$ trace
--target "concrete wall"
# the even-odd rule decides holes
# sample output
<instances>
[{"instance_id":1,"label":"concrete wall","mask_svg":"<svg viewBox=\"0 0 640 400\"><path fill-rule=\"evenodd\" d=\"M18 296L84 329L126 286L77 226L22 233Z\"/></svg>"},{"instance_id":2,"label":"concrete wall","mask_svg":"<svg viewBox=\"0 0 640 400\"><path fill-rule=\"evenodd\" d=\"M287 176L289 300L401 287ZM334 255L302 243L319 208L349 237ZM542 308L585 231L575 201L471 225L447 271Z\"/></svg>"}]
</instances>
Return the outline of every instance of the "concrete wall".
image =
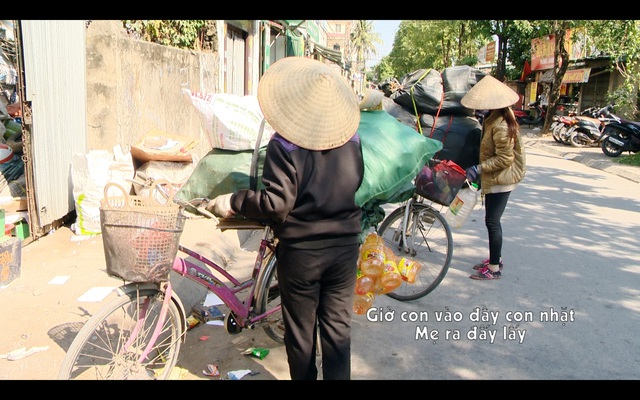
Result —
<instances>
[{"instance_id":1,"label":"concrete wall","mask_svg":"<svg viewBox=\"0 0 640 400\"><path fill-rule=\"evenodd\" d=\"M210 150L209 141L204 134L199 116L189 101L181 94L181 89L185 88L206 93L218 93L218 54L213 52L202 53L159 45L129 38L119 22L114 20L91 21L86 33L87 81L87 122L88 150L101 149L111 150L113 146L119 144L124 147L134 145L150 130L157 129L172 134L199 139L199 145L192 151L201 157Z\"/></svg>"}]
</instances>

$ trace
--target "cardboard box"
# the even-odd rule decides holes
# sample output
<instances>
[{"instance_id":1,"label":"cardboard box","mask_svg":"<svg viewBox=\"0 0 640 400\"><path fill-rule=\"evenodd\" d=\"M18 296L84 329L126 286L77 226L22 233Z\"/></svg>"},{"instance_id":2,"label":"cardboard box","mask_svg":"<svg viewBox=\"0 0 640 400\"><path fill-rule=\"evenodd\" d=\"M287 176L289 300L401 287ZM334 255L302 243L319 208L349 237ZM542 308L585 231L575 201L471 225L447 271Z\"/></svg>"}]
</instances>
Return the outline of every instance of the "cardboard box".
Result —
<instances>
[{"instance_id":1,"label":"cardboard box","mask_svg":"<svg viewBox=\"0 0 640 400\"><path fill-rule=\"evenodd\" d=\"M21 260L22 240L15 237L4 236L0 241L0 286L4 286L7 285L20 276L21 268Z\"/></svg>"},{"instance_id":2,"label":"cardboard box","mask_svg":"<svg viewBox=\"0 0 640 400\"><path fill-rule=\"evenodd\" d=\"M150 131L135 145L131 147L131 156L142 164L150 161L166 161L193 162L191 150L198 144L199 140L169 134L159 130L155 129Z\"/></svg>"},{"instance_id":3,"label":"cardboard box","mask_svg":"<svg viewBox=\"0 0 640 400\"><path fill-rule=\"evenodd\" d=\"M5 209L6 212L9 213L17 211L23 211L27 210L27 197L0 197L0 208Z\"/></svg>"}]
</instances>

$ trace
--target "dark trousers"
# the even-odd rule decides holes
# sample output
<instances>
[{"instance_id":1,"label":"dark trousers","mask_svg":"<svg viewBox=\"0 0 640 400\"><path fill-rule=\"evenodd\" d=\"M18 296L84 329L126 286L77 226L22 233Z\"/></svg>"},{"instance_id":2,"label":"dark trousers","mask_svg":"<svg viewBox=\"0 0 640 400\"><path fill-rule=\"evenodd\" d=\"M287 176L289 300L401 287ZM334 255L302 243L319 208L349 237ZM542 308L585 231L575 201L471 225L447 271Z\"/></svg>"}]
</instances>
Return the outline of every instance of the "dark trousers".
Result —
<instances>
[{"instance_id":1,"label":"dark trousers","mask_svg":"<svg viewBox=\"0 0 640 400\"><path fill-rule=\"evenodd\" d=\"M285 327L284 338L290 373L292 380L317 380L316 356L318 329L321 342L322 366L323 380L349 380L351 371L351 322L358 253L358 244L320 249L298 249L279 243L277 250L277 270L282 302Z\"/></svg>"},{"instance_id":2,"label":"dark trousers","mask_svg":"<svg viewBox=\"0 0 640 400\"><path fill-rule=\"evenodd\" d=\"M489 256L490 264L498 265L500 261L503 239L501 223L501 219L507 204L511 192L504 192L502 193L495 193L485 194L485 224L488 230L489 252Z\"/></svg>"}]
</instances>

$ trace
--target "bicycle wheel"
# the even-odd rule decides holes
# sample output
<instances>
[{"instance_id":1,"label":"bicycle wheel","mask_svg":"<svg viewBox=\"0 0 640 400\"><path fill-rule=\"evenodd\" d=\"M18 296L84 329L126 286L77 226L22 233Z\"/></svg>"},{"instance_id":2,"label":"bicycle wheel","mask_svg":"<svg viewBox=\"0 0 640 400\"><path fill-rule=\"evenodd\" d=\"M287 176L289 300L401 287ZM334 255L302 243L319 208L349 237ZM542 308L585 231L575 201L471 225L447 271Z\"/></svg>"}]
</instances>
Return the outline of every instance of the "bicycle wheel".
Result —
<instances>
[{"instance_id":1,"label":"bicycle wheel","mask_svg":"<svg viewBox=\"0 0 640 400\"><path fill-rule=\"evenodd\" d=\"M159 315L162 305L162 293L155 289L145 289L131 292L112 300L86 322L75 338L67 352L58 375L58 379L97 380L141 380L168 379L177 360L181 344L182 329L180 312L175 304L170 300L165 320L158 337L145 359L140 363L139 358L151 341L151 337L159 319Z\"/></svg>"},{"instance_id":2,"label":"bicycle wheel","mask_svg":"<svg viewBox=\"0 0 640 400\"><path fill-rule=\"evenodd\" d=\"M258 300L257 314L260 314L281 305L281 300L277 276L276 259L275 254L271 254L263 266L267 272L266 286L269 290L265 290L266 296ZM262 323L266 324L263 327L268 336L275 341L282 344L284 343L284 333L285 329L281 310L279 310L271 315Z\"/></svg>"},{"instance_id":3,"label":"bicycle wheel","mask_svg":"<svg viewBox=\"0 0 640 400\"><path fill-rule=\"evenodd\" d=\"M417 275L414 284L403 281L402 285L386 295L401 301L410 301L426 296L438 286L447 273L453 254L453 240L451 230L446 220L437 210L426 204L413 202L406 229L403 225L405 206L397 208L386 217L381 224L378 233L384 240L386 245L400 258L405 257L413 259L421 264L421 268ZM401 229L405 229L407 241L407 250L405 251L401 233Z\"/></svg>"}]
</instances>

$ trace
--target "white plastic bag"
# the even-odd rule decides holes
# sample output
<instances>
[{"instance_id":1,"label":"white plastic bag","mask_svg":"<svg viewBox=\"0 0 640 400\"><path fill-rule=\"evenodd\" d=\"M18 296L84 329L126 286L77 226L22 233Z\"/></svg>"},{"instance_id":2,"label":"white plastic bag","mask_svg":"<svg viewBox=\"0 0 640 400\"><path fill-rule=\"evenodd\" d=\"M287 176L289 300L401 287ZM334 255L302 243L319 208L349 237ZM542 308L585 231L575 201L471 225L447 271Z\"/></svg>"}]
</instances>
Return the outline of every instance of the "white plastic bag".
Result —
<instances>
[{"instance_id":1,"label":"white plastic bag","mask_svg":"<svg viewBox=\"0 0 640 400\"><path fill-rule=\"evenodd\" d=\"M186 89L182 89L183 93L195 107L200 115L206 132L213 148L237 151L253 150L258 137L260 128L263 118L256 96L241 96L223 93L215 94L196 92ZM260 147L266 146L274 130L265 120L264 130L261 139Z\"/></svg>"},{"instance_id":2,"label":"white plastic bag","mask_svg":"<svg viewBox=\"0 0 640 400\"><path fill-rule=\"evenodd\" d=\"M104 188L108 182L115 182L130 192L134 171L132 158L130 153L124 154L120 151L116 151L117 157L112 153L106 150L93 150L86 154L73 153L71 171L72 175L73 193L77 217L75 233L81 235L96 235L101 233L100 218L100 202L104 196Z\"/></svg>"}]
</instances>

